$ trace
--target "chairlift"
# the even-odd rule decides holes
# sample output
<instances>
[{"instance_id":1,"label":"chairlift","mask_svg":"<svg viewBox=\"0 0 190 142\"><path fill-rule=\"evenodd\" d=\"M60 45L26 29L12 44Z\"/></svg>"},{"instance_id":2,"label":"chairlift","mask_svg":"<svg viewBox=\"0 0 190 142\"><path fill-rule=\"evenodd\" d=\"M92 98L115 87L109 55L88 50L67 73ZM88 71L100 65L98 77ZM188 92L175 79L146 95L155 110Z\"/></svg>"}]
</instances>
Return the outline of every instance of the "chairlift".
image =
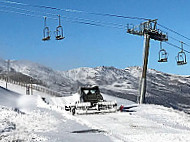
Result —
<instances>
[{"instance_id":1,"label":"chairlift","mask_svg":"<svg viewBox=\"0 0 190 142\"><path fill-rule=\"evenodd\" d=\"M50 32L49 27L46 26L46 18L48 17L44 17L44 24L43 35L43 39L41 40L45 41L50 40Z\"/></svg>"},{"instance_id":2,"label":"chairlift","mask_svg":"<svg viewBox=\"0 0 190 142\"><path fill-rule=\"evenodd\" d=\"M63 27L61 26L60 15L58 15L59 19L59 26L57 27L55 32L56 36L56 40L61 40L65 38L63 35Z\"/></svg>"},{"instance_id":3,"label":"chairlift","mask_svg":"<svg viewBox=\"0 0 190 142\"><path fill-rule=\"evenodd\" d=\"M184 51L183 50L183 42L181 42L181 49L182 49L178 54L176 57L177 65L183 65L187 64L186 57L186 55Z\"/></svg>"},{"instance_id":4,"label":"chairlift","mask_svg":"<svg viewBox=\"0 0 190 142\"><path fill-rule=\"evenodd\" d=\"M160 42L160 49L159 54L159 58L158 62L167 62L168 60L168 54L165 49L162 48L162 42Z\"/></svg>"}]
</instances>

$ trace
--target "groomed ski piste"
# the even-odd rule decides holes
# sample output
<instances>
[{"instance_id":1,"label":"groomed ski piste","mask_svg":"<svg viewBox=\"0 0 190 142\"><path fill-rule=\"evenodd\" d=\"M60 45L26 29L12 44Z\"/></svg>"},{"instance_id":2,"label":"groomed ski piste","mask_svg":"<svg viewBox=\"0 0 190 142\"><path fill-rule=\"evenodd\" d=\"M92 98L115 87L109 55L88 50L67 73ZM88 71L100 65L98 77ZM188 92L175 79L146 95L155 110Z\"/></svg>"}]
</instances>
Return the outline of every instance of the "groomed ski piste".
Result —
<instances>
[{"instance_id":1,"label":"groomed ski piste","mask_svg":"<svg viewBox=\"0 0 190 142\"><path fill-rule=\"evenodd\" d=\"M112 141L117 142L189 142L190 140L189 133L190 135L190 119L189 115L183 112L157 105L139 105L128 100L110 96L103 94L104 98L107 100L116 100L119 106L121 104L128 107L128 111L126 112L107 113L82 115L72 115L64 110L64 104L77 100L77 95L66 97L55 97L33 90L33 95L25 95L26 91L26 88L8 83L8 89L5 89L5 82L0 80L0 141L4 142L11 141L25 141L29 142L33 141L62 142L60 141L69 142L77 141L90 142L108 142Z\"/></svg>"}]
</instances>

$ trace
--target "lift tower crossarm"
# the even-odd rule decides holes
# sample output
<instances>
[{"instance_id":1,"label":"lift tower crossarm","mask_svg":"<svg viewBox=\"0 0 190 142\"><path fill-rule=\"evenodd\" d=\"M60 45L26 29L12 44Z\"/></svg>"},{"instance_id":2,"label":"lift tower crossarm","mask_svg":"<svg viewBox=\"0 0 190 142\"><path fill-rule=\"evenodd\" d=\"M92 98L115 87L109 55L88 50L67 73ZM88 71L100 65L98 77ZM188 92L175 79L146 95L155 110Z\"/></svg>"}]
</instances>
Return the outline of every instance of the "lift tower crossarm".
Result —
<instances>
[{"instance_id":1,"label":"lift tower crossarm","mask_svg":"<svg viewBox=\"0 0 190 142\"><path fill-rule=\"evenodd\" d=\"M150 39L153 39L159 41L168 41L168 37L166 33L164 33L156 28L157 23L157 19L153 19L155 20L149 20L144 22L137 26L133 26L131 29L129 24L127 27L127 33L135 35L144 36L144 54L143 69L140 81L140 98L138 98L138 103L142 104L145 103L146 85L146 78L148 62L149 51L149 47Z\"/></svg>"}]
</instances>

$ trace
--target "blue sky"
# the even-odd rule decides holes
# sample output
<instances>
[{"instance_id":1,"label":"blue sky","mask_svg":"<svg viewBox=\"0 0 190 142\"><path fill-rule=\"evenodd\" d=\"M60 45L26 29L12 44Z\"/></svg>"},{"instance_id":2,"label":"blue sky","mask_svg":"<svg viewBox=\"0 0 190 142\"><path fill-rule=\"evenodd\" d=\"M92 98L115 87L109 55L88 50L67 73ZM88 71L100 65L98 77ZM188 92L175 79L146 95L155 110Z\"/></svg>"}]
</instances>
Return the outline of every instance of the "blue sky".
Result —
<instances>
[{"instance_id":1,"label":"blue sky","mask_svg":"<svg viewBox=\"0 0 190 142\"><path fill-rule=\"evenodd\" d=\"M143 37L127 34L125 30L107 27L99 27L76 23L73 23L62 18L62 24L64 28L65 39L61 41L56 41L53 33L51 40L47 42L42 42L43 17L35 17L25 16L14 13L7 13L0 11L0 16L1 20L0 25L0 50L1 48L0 57L4 59L27 60L39 63L50 67L57 70L66 70L81 67L112 66L119 68L125 68L131 66L142 66L143 46ZM68 8L90 12L107 13L136 17L144 17L153 19L157 18L159 23L176 31L190 38L190 32L189 27L190 23L189 16L190 10L189 8L190 2L183 0L172 0L174 1L164 0L155 1L149 0L79 0L31 0L15 0L13 1L39 5L44 5L66 9ZM163 72L186 75L190 75L190 65L176 66L175 57L180 50L163 43L163 47L169 52L169 63L158 63L159 42L151 40L150 46L149 67ZM117 23L125 25L128 23L138 24L144 21L97 16L81 13L73 13L58 11L46 10L23 6L18 8L24 8L30 10L35 10L39 15L38 11L40 11L57 14L69 17L75 17L107 22ZM52 33L58 25L58 21L48 18L47 23ZM174 34L164 29L163 30L169 33L167 34L190 45L190 41ZM0 10L11 10L4 6L16 6L0 3L0 5L5 7L0 7ZM169 39L170 42L176 45L180 46L180 43L175 41L176 40ZM190 55L187 53L187 62L189 61ZM185 49L190 50L190 47L184 46Z\"/></svg>"}]
</instances>

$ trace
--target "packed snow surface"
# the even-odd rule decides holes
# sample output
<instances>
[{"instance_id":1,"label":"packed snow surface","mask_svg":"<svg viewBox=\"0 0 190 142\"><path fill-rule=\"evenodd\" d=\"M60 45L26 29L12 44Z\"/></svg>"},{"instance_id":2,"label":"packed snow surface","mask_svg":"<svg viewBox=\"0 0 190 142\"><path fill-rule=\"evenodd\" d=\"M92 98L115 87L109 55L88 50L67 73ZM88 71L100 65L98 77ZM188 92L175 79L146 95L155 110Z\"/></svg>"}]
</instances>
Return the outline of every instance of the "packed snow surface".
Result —
<instances>
[{"instance_id":1,"label":"packed snow surface","mask_svg":"<svg viewBox=\"0 0 190 142\"><path fill-rule=\"evenodd\" d=\"M190 135L190 119L189 115L183 112L157 105L138 105L128 100L102 94L106 100L116 100L120 106L122 104L128 107L128 111L126 112L107 113L103 114L85 115L76 115L72 116L69 112L64 111L64 104L78 100L77 93L69 97L53 97L43 93L34 91L34 95L25 95L25 89L16 85L8 84L8 90L4 88L5 82L0 81L0 103L0 141L46 141L50 142L54 141L57 142L64 141L71 142L75 141L94 142L109 142L111 141L122 142L189 142L190 140L189 133ZM45 101L41 99L45 97Z\"/></svg>"}]
</instances>

